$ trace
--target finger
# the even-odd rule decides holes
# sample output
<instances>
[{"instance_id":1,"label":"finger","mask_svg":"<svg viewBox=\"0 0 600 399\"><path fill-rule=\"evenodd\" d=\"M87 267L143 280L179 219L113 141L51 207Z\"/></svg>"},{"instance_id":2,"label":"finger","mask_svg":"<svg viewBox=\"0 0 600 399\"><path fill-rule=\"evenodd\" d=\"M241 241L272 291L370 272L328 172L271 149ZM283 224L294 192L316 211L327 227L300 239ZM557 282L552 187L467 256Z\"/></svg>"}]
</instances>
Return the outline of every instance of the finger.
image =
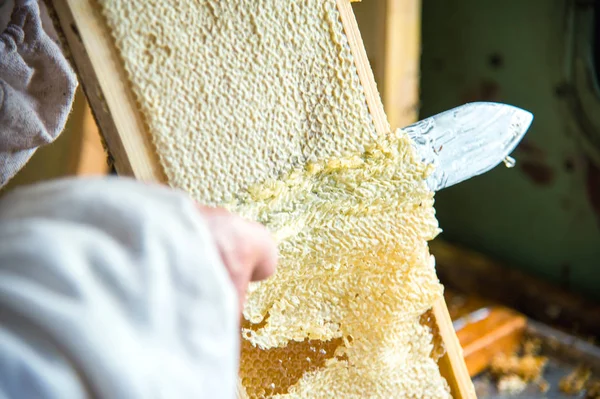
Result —
<instances>
[{"instance_id":1,"label":"finger","mask_svg":"<svg viewBox=\"0 0 600 399\"><path fill-rule=\"evenodd\" d=\"M271 234L262 224L250 221L231 213L227 209L209 207L197 204L199 211L208 219L209 226L216 237L221 255L232 278L236 284L246 285L250 281L256 281L263 280L273 275L276 269L278 258L277 246Z\"/></svg>"},{"instance_id":2,"label":"finger","mask_svg":"<svg viewBox=\"0 0 600 399\"><path fill-rule=\"evenodd\" d=\"M215 208L202 205L198 205L199 210L210 217L220 217L220 223L228 222L239 227L238 234L242 235L239 239L247 242L241 244L247 248L244 252L243 260L246 267L250 267L252 271L251 276L252 281L262 280L267 278L275 272L278 260L278 252L276 244L271 234L262 224L246 220L229 212L229 211L223 208ZM227 222L221 218L228 218Z\"/></svg>"},{"instance_id":3,"label":"finger","mask_svg":"<svg viewBox=\"0 0 600 399\"><path fill-rule=\"evenodd\" d=\"M254 240L256 247L256 257L251 276L251 281L258 281L266 279L273 275L275 273L278 261L278 252L276 244L270 232L263 226L259 224L254 224Z\"/></svg>"}]
</instances>

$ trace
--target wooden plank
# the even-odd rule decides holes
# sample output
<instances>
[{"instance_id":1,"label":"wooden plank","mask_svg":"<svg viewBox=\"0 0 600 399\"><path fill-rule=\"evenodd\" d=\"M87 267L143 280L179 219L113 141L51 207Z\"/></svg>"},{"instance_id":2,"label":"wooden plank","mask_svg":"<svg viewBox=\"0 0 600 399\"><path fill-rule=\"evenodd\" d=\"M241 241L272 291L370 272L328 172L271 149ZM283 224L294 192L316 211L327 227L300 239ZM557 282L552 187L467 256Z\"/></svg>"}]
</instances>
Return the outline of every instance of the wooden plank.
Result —
<instances>
[{"instance_id":1,"label":"wooden plank","mask_svg":"<svg viewBox=\"0 0 600 399\"><path fill-rule=\"evenodd\" d=\"M471 377L475 376L486 369L497 354L502 353L508 355L518 350L523 338L528 321L525 316L513 310L477 296L459 293L446 289L444 295L455 330L463 351L466 365Z\"/></svg>"},{"instance_id":2,"label":"wooden plank","mask_svg":"<svg viewBox=\"0 0 600 399\"><path fill-rule=\"evenodd\" d=\"M506 308L499 306L488 308L486 317L463 324L457 330L457 336L463 350L463 354L468 371L472 377L487 369L494 357L501 353L508 355L515 352L519 347L523 337L527 323L526 317Z\"/></svg>"},{"instance_id":3,"label":"wooden plank","mask_svg":"<svg viewBox=\"0 0 600 399\"><path fill-rule=\"evenodd\" d=\"M433 313L437 323L438 329L446 350L445 354L439 361L440 371L449 384L454 398L459 399L476 398L475 391L464 360L461 347L453 326L444 298L442 298L433 305ZM387 134L391 130L384 111L383 106L366 53L354 14L349 0L337 0L338 8L340 12L342 21L354 58L360 80L364 88L367 102L378 134Z\"/></svg>"},{"instance_id":4,"label":"wooden plank","mask_svg":"<svg viewBox=\"0 0 600 399\"><path fill-rule=\"evenodd\" d=\"M127 76L111 40L111 36L102 19L90 0L49 0L62 27L62 35L67 43L95 115L113 157L118 173L134 176L139 179L166 182L164 171L160 168L157 156L146 130L142 117L137 108L134 96L127 84ZM352 8L349 0L337 0L342 21L355 61L358 74L365 91L366 101L378 134L388 134L390 129L368 60ZM440 369L452 388L453 397L457 399L475 398L475 393L462 356L460 346L452 325L446 304L442 298L433 308L437 324L447 352L440 362Z\"/></svg>"},{"instance_id":5,"label":"wooden plank","mask_svg":"<svg viewBox=\"0 0 600 399\"><path fill-rule=\"evenodd\" d=\"M137 108L133 94L127 84L128 79L123 66L111 40L111 35L91 0L48 0L61 26L61 35L67 43L75 66L97 121L113 157L115 167L120 175L133 176L140 180L166 182L166 178L160 166L151 141L146 131L142 117ZM89 52L85 49L95 49Z\"/></svg>"},{"instance_id":6,"label":"wooden plank","mask_svg":"<svg viewBox=\"0 0 600 399\"><path fill-rule=\"evenodd\" d=\"M418 116L421 43L421 0L385 0L382 17L385 31L383 39L383 76L381 90L385 109L392 129L401 128L417 121Z\"/></svg>"},{"instance_id":7,"label":"wooden plank","mask_svg":"<svg viewBox=\"0 0 600 399\"><path fill-rule=\"evenodd\" d=\"M421 0L369 0L353 4L353 6L368 56L390 125L392 129L400 128L413 123L418 119L421 42Z\"/></svg>"},{"instance_id":8,"label":"wooden plank","mask_svg":"<svg viewBox=\"0 0 600 399\"><path fill-rule=\"evenodd\" d=\"M525 316L514 310L475 295L465 294L446 289L444 295L456 334L463 350L463 354L469 375L473 377L485 370L497 354L502 353L509 355L518 349L523 339L528 320Z\"/></svg>"},{"instance_id":9,"label":"wooden plank","mask_svg":"<svg viewBox=\"0 0 600 399\"><path fill-rule=\"evenodd\" d=\"M77 134L77 139L72 143L71 152L73 156L72 160L72 164L70 168L72 173L79 176L102 175L109 173L109 166L107 160L107 154L102 144L100 133L89 106L87 102L82 98L83 115L82 115Z\"/></svg>"}]
</instances>

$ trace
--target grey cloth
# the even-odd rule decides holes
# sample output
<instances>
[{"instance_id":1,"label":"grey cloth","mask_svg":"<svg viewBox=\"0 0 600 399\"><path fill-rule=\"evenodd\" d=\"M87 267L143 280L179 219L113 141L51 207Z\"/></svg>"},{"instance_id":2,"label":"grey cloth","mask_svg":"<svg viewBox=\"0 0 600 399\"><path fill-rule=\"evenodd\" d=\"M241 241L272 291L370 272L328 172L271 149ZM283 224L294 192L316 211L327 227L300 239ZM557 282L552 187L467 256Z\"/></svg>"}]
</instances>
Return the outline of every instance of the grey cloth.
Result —
<instances>
[{"instance_id":1,"label":"grey cloth","mask_svg":"<svg viewBox=\"0 0 600 399\"><path fill-rule=\"evenodd\" d=\"M0 199L0 399L77 399L81 398L140 399L235 398L239 356L239 314L237 310L237 295L207 225L191 199L184 193L159 186L142 184L127 179L99 178L57 181L15 190ZM0 186L4 185L29 159L38 147L52 142L64 128L77 86L75 75L56 44L42 27L39 4L34 0L0 0L0 17L14 4L10 20L0 19L0 95Z\"/></svg>"},{"instance_id":2,"label":"grey cloth","mask_svg":"<svg viewBox=\"0 0 600 399\"><path fill-rule=\"evenodd\" d=\"M240 335L236 292L205 221L188 195L168 188L117 178L94 178L50 182L15 190L0 200L0 398L23 399L69 399L92 398L121 399L235 399Z\"/></svg>"},{"instance_id":3,"label":"grey cloth","mask_svg":"<svg viewBox=\"0 0 600 399\"><path fill-rule=\"evenodd\" d=\"M71 108L77 86L76 76L58 46L48 35L43 28L40 16L40 9L36 0L14 0L14 6L8 26L0 36L0 187L6 184L26 163L38 147L53 142L63 129Z\"/></svg>"}]
</instances>

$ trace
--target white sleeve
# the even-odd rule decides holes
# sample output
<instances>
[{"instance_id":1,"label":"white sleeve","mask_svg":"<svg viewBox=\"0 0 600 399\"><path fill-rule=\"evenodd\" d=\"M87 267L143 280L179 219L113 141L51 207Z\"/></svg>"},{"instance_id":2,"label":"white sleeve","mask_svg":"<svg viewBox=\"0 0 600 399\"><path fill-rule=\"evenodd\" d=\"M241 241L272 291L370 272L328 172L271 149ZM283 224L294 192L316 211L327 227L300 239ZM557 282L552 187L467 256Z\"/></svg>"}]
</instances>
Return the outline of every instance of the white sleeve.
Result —
<instances>
[{"instance_id":1,"label":"white sleeve","mask_svg":"<svg viewBox=\"0 0 600 399\"><path fill-rule=\"evenodd\" d=\"M235 291L205 224L193 203L186 195L166 188L114 177L88 180L65 180L18 190L0 200L0 398L108 398L229 399L235 396L239 350L239 318Z\"/></svg>"}]
</instances>

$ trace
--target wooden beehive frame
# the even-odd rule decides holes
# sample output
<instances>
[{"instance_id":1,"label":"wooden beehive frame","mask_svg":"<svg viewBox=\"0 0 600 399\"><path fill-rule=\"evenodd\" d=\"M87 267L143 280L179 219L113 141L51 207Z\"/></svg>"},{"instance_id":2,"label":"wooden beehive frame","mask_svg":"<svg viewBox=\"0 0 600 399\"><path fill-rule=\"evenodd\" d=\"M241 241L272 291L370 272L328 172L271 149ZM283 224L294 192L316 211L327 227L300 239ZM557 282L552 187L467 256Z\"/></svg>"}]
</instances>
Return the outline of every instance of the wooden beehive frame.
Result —
<instances>
[{"instance_id":1,"label":"wooden beehive frame","mask_svg":"<svg viewBox=\"0 0 600 399\"><path fill-rule=\"evenodd\" d=\"M80 79L112 157L117 171L120 175L131 176L144 181L166 182L166 177L161 167L133 95L127 83L128 79L110 35L93 0L47 0L63 41ZM438 362L442 374L449 383L453 397L457 399L475 399L475 392L464 361L461 348L452 324L446 304L442 299L433 305L433 312L446 353ZM351 5L349 0L337 0L338 8L355 61L361 83L365 90L367 103L378 134L383 135L389 133L389 126Z\"/></svg>"}]
</instances>

